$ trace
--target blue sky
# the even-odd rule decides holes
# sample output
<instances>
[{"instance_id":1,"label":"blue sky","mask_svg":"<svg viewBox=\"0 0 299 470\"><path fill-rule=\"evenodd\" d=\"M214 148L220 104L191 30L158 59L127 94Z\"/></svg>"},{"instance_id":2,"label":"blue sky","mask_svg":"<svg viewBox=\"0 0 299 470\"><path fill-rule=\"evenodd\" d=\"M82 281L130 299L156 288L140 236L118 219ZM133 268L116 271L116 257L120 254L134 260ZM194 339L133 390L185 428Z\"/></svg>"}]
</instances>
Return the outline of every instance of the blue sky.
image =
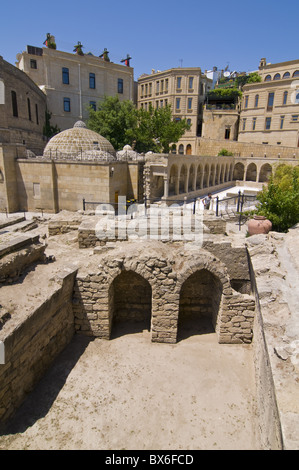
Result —
<instances>
[{"instance_id":1,"label":"blue sky","mask_svg":"<svg viewBox=\"0 0 299 470\"><path fill-rule=\"evenodd\" d=\"M26 50L26 45L42 47L48 32L56 37L57 49L73 53L73 46L79 41L83 44L85 53L90 52L98 56L106 47L110 53L110 60L118 64L129 52L132 58L131 64L134 68L135 80L143 73L150 73L152 69L163 70L175 67L201 67L203 71L217 65L220 70L228 65L229 69L248 72L257 69L261 57L265 57L270 63L299 59L298 25L299 21L299 0L285 0L281 2L266 0L251 0L247 2L233 0L193 1L148 0L144 2L133 0L80 0L62 1L54 0L44 2L33 0L1 0L0 56L14 65L17 53Z\"/></svg>"}]
</instances>

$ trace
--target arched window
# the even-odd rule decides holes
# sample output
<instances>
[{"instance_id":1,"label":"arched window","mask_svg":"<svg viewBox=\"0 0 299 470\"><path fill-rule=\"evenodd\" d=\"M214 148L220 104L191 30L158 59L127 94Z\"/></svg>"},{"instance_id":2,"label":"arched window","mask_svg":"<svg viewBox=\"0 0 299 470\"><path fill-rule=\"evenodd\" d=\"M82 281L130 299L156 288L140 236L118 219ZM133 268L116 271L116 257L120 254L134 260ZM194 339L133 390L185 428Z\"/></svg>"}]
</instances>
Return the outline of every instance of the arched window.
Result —
<instances>
[{"instance_id":1,"label":"arched window","mask_svg":"<svg viewBox=\"0 0 299 470\"><path fill-rule=\"evenodd\" d=\"M290 73L289 72L285 72L283 76L284 80L285 79L290 77Z\"/></svg>"},{"instance_id":2,"label":"arched window","mask_svg":"<svg viewBox=\"0 0 299 470\"><path fill-rule=\"evenodd\" d=\"M266 76L264 81L271 81L271 75L268 75Z\"/></svg>"},{"instance_id":3,"label":"arched window","mask_svg":"<svg viewBox=\"0 0 299 470\"><path fill-rule=\"evenodd\" d=\"M274 76L273 80L279 80L281 77L279 73L276 73Z\"/></svg>"},{"instance_id":4,"label":"arched window","mask_svg":"<svg viewBox=\"0 0 299 470\"><path fill-rule=\"evenodd\" d=\"M184 154L184 148L183 144L180 144L179 147L179 154Z\"/></svg>"},{"instance_id":5,"label":"arched window","mask_svg":"<svg viewBox=\"0 0 299 470\"><path fill-rule=\"evenodd\" d=\"M255 95L255 106L257 109L259 100L259 95L257 95L259 94Z\"/></svg>"},{"instance_id":6,"label":"arched window","mask_svg":"<svg viewBox=\"0 0 299 470\"><path fill-rule=\"evenodd\" d=\"M188 144L186 148L186 153L187 155L191 155L192 153L192 148L191 144Z\"/></svg>"},{"instance_id":7,"label":"arched window","mask_svg":"<svg viewBox=\"0 0 299 470\"><path fill-rule=\"evenodd\" d=\"M293 77L299 77L299 70L297 70L293 73Z\"/></svg>"},{"instance_id":8,"label":"arched window","mask_svg":"<svg viewBox=\"0 0 299 470\"><path fill-rule=\"evenodd\" d=\"M287 104L288 92L289 91L285 91L283 95L283 105L286 105Z\"/></svg>"}]
</instances>

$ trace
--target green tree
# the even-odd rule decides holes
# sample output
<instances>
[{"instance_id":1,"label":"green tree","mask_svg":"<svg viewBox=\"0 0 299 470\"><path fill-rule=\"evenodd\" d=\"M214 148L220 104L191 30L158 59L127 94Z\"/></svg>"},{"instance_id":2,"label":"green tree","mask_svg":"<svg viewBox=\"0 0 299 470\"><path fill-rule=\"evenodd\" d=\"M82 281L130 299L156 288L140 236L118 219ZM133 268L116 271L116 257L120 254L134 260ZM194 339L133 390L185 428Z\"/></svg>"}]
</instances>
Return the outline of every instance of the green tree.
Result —
<instances>
[{"instance_id":1,"label":"green tree","mask_svg":"<svg viewBox=\"0 0 299 470\"><path fill-rule=\"evenodd\" d=\"M258 215L262 215L268 218L272 223L272 230L280 232L286 232L294 225L299 222L299 166L294 167L290 165L283 164L278 166L273 175L271 176L267 187L264 187L257 197L259 202L256 212Z\"/></svg>"},{"instance_id":2,"label":"green tree","mask_svg":"<svg viewBox=\"0 0 299 470\"><path fill-rule=\"evenodd\" d=\"M189 127L186 120L176 121L173 120L170 106L156 109L150 106L148 111L141 109L137 110L133 103L129 100L120 102L118 96L113 97L106 97L104 101L98 105L98 110L89 109L89 119L87 125L90 129L96 131L109 140L116 150L120 150L127 144L132 145L139 152L145 152L149 151L158 152L169 152L170 144L176 143Z\"/></svg>"},{"instance_id":3,"label":"green tree","mask_svg":"<svg viewBox=\"0 0 299 470\"><path fill-rule=\"evenodd\" d=\"M45 123L43 127L43 135L47 137L49 139L53 136L60 132L60 130L56 124L56 126L52 126L50 122L52 114L47 110L46 109L45 116Z\"/></svg>"}]
</instances>

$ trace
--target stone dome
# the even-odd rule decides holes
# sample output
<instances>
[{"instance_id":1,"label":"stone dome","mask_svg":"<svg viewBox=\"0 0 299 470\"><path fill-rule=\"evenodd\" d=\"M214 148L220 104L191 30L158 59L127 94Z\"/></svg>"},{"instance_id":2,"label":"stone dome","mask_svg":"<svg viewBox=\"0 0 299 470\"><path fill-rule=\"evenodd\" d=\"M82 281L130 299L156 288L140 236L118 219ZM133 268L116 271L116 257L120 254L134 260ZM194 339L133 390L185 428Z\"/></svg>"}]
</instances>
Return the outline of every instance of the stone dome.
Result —
<instances>
[{"instance_id":1,"label":"stone dome","mask_svg":"<svg viewBox=\"0 0 299 470\"><path fill-rule=\"evenodd\" d=\"M45 147L43 155L45 157L59 158L76 159L85 159L102 160L106 158L113 157L115 158L116 154L115 150L110 142L105 138L99 134L87 128L85 123L82 121L77 121L72 128L63 131L51 138Z\"/></svg>"}]
</instances>

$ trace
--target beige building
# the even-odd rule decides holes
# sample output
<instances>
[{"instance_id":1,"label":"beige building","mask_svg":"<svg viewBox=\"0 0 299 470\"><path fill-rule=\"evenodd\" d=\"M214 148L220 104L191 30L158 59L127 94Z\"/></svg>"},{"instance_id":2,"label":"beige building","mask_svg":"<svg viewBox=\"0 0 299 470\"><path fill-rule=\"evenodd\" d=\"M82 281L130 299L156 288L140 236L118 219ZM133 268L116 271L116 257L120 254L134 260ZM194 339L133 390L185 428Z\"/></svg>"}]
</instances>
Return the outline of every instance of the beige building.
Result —
<instances>
[{"instance_id":1,"label":"beige building","mask_svg":"<svg viewBox=\"0 0 299 470\"><path fill-rule=\"evenodd\" d=\"M43 128L45 121L46 99L45 95L33 81L23 72L6 61L0 55L0 145L6 144L6 146L19 144L34 152L42 152L46 142L43 136Z\"/></svg>"},{"instance_id":2,"label":"beige building","mask_svg":"<svg viewBox=\"0 0 299 470\"><path fill-rule=\"evenodd\" d=\"M291 147L299 147L299 60L296 60L273 64L267 64L265 59L261 59L259 71L262 80L260 83L248 84L243 87L242 107L240 115L240 122L238 142L251 142L259 144L279 145Z\"/></svg>"},{"instance_id":3,"label":"beige building","mask_svg":"<svg viewBox=\"0 0 299 470\"><path fill-rule=\"evenodd\" d=\"M88 129L82 121L78 121L73 128L61 132L50 139L43 152L40 156L28 155L25 147L20 145L16 154L16 146L0 145L0 170L2 167L2 175L0 183L0 210L9 212L42 210L55 213L63 210L76 211L84 208L84 199L87 208L95 210L99 202L118 206L118 200L121 196L128 199L140 199L143 195L140 188L140 181L142 181L143 161L129 148L117 153L109 142L99 134Z\"/></svg>"},{"instance_id":4,"label":"beige building","mask_svg":"<svg viewBox=\"0 0 299 470\"><path fill-rule=\"evenodd\" d=\"M150 75L144 74L138 78L138 107L146 110L151 106L157 108L170 105L172 109L174 119L178 120L186 118L191 127L173 148L173 153L186 154L194 154L195 150L195 144L197 136L201 135L203 104L207 91L212 88L212 80L207 78L201 71L199 67L194 68L175 68L164 71L153 71Z\"/></svg>"},{"instance_id":5,"label":"beige building","mask_svg":"<svg viewBox=\"0 0 299 470\"><path fill-rule=\"evenodd\" d=\"M88 109L90 105L95 109L99 101L103 100L105 96L119 96L120 100L134 100L134 80L132 67L111 62L106 54L103 58L94 56L90 53L83 55L69 53L46 47L40 48L27 45L27 50L17 56L17 67L28 75L46 94L48 109L52 113L51 124L57 125L60 130L70 129L78 120L86 120L88 116Z\"/></svg>"}]
</instances>

